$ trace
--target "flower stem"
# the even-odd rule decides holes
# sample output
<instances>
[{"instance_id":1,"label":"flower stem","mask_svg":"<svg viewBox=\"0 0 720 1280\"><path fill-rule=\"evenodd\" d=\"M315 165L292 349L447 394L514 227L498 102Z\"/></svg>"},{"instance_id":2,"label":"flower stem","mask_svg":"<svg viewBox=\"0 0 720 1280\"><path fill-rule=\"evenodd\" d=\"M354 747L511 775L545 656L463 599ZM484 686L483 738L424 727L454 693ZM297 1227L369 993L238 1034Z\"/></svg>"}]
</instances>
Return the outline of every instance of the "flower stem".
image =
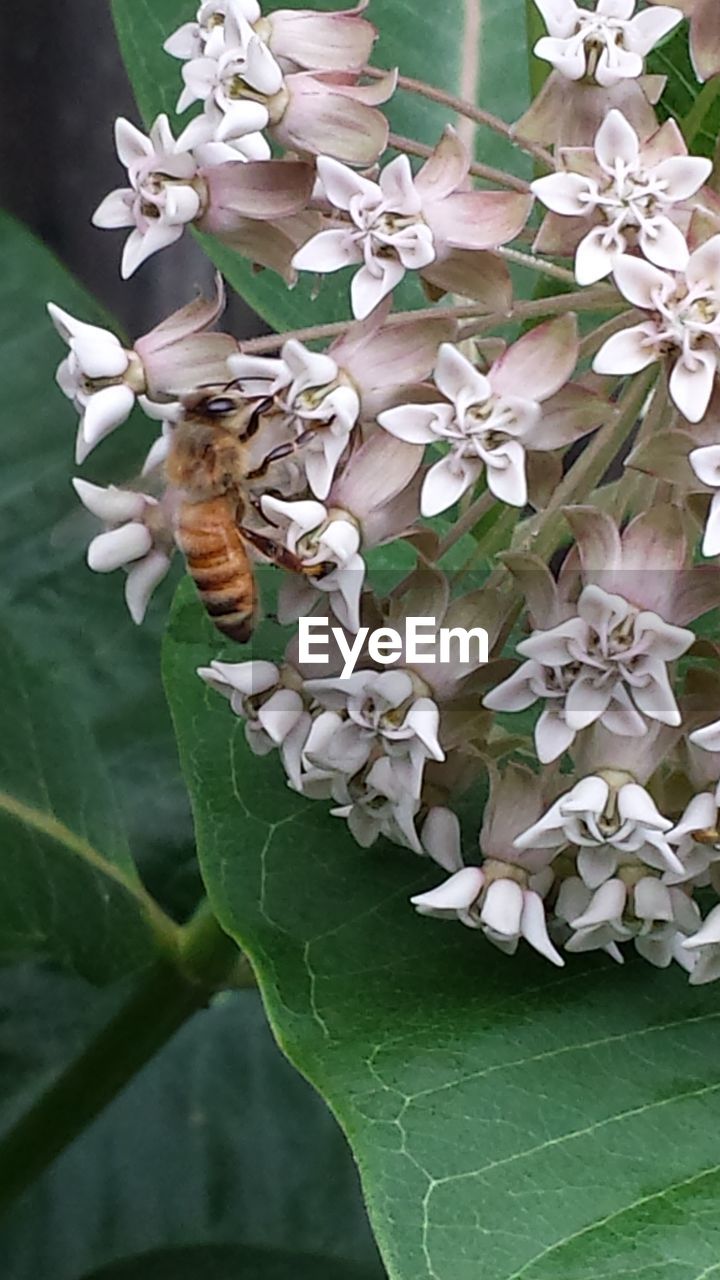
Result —
<instances>
[{"instance_id":1,"label":"flower stem","mask_svg":"<svg viewBox=\"0 0 720 1280\"><path fill-rule=\"evenodd\" d=\"M449 307L434 306L392 313L383 324L384 329L412 322L422 322L442 316L463 320L472 320L471 332L462 336L469 336L508 322L552 315L568 310L595 310L626 309L627 305L611 287L603 286L596 289L588 289L547 298L518 303L506 312L484 313L478 303L472 303ZM251 339L238 343L241 354L260 354L277 350L289 339L306 342L336 337L346 332L354 321L340 321Z\"/></svg>"},{"instance_id":2,"label":"flower stem","mask_svg":"<svg viewBox=\"0 0 720 1280\"><path fill-rule=\"evenodd\" d=\"M573 272L556 264L508 247L500 247L496 251L501 256L509 261L550 278L556 279L566 284L575 285L576 280Z\"/></svg>"},{"instance_id":3,"label":"flower stem","mask_svg":"<svg viewBox=\"0 0 720 1280\"><path fill-rule=\"evenodd\" d=\"M241 958L234 942L223 932L209 908L204 905L186 927L180 929L177 963L161 958L139 977L133 993L114 1016L0 1142L0 1167L4 1171L0 1188L0 1213L4 1212L119 1093L191 1015L205 1006L214 992L229 986L248 985L247 976L237 975Z\"/></svg>"},{"instance_id":4,"label":"flower stem","mask_svg":"<svg viewBox=\"0 0 720 1280\"><path fill-rule=\"evenodd\" d=\"M399 75L397 79L397 87L409 93L413 93L445 106L456 113L488 128L506 138L509 142L533 156L550 170L554 171L555 163L550 152L537 144L514 133L513 128L500 118L466 100L417 79ZM366 66L363 73L374 79L380 79L388 74L387 70Z\"/></svg>"},{"instance_id":5,"label":"flower stem","mask_svg":"<svg viewBox=\"0 0 720 1280\"><path fill-rule=\"evenodd\" d=\"M528 182L491 166L472 161L468 170L471 175L526 194L531 190ZM433 155L435 148L401 135L391 133L388 140L389 146L399 151L424 158L428 158Z\"/></svg>"},{"instance_id":6,"label":"flower stem","mask_svg":"<svg viewBox=\"0 0 720 1280\"><path fill-rule=\"evenodd\" d=\"M486 490L477 499L473 501L464 513L455 523L439 544L437 555L438 562L462 537L471 532L489 510L496 504L497 500L490 491Z\"/></svg>"}]
</instances>

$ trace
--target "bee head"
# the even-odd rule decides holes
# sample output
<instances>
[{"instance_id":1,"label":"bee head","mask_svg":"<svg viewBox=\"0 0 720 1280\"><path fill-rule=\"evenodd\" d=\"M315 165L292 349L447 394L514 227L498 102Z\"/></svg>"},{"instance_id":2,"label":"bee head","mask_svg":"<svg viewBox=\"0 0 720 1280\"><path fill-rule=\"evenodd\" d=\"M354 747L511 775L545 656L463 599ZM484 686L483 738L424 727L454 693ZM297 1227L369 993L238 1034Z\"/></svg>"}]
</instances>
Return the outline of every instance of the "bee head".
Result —
<instances>
[{"instance_id":1,"label":"bee head","mask_svg":"<svg viewBox=\"0 0 720 1280\"><path fill-rule=\"evenodd\" d=\"M247 401L231 383L227 385L201 387L183 397L182 402L186 415L190 415L221 424L223 419L244 410Z\"/></svg>"}]
</instances>

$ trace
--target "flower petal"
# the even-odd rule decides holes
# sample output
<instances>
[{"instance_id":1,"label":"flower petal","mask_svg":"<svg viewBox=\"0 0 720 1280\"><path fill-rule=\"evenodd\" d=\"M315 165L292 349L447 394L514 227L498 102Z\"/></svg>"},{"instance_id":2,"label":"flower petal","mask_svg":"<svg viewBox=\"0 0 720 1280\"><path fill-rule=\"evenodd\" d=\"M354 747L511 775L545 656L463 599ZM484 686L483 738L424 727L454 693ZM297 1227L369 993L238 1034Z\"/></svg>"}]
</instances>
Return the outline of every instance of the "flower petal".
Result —
<instances>
[{"instance_id":1,"label":"flower petal","mask_svg":"<svg viewBox=\"0 0 720 1280\"><path fill-rule=\"evenodd\" d=\"M170 558L162 551L154 549L129 569L125 585L125 599L132 621L138 626L143 622L150 598L157 585L165 578L170 566Z\"/></svg>"},{"instance_id":2,"label":"flower petal","mask_svg":"<svg viewBox=\"0 0 720 1280\"><path fill-rule=\"evenodd\" d=\"M424 517L431 517L441 513L453 505L469 487L475 484L482 470L482 463L468 460L457 460L450 454L431 466L424 479L421 495L421 512Z\"/></svg>"},{"instance_id":3,"label":"flower petal","mask_svg":"<svg viewBox=\"0 0 720 1280\"><path fill-rule=\"evenodd\" d=\"M600 164L609 172L614 172L619 160L628 166L635 166L639 160L640 147L638 135L621 111L614 108L609 111L596 135L594 143L595 153Z\"/></svg>"},{"instance_id":4,"label":"flower petal","mask_svg":"<svg viewBox=\"0 0 720 1280\"><path fill-rule=\"evenodd\" d=\"M640 258L629 255L622 255L615 263L614 271L615 281L623 296L635 306L647 309L654 309L657 294L673 293L675 286L673 278L656 267Z\"/></svg>"},{"instance_id":5,"label":"flower petal","mask_svg":"<svg viewBox=\"0 0 720 1280\"><path fill-rule=\"evenodd\" d=\"M595 357L592 367L595 373L622 375L634 374L646 368L660 357L656 347L652 345L652 327L644 323L623 330L611 336L602 346Z\"/></svg>"},{"instance_id":6,"label":"flower petal","mask_svg":"<svg viewBox=\"0 0 720 1280\"><path fill-rule=\"evenodd\" d=\"M693 423L700 422L707 411L712 394L718 362L718 356L716 351L695 350L690 354L691 364L682 356L676 361L669 380L669 390L671 398L684 417Z\"/></svg>"},{"instance_id":7,"label":"flower petal","mask_svg":"<svg viewBox=\"0 0 720 1280\"><path fill-rule=\"evenodd\" d=\"M586 177L575 173L561 171L535 180L531 185L531 189L538 199L549 209L558 214L565 216L584 216L590 213L595 206L592 185Z\"/></svg>"},{"instance_id":8,"label":"flower petal","mask_svg":"<svg viewBox=\"0 0 720 1280\"><path fill-rule=\"evenodd\" d=\"M87 563L93 571L105 573L111 572L124 565L140 559L148 554L152 548L152 535L145 525L137 522L131 522L99 535L90 542L87 554Z\"/></svg>"}]
</instances>

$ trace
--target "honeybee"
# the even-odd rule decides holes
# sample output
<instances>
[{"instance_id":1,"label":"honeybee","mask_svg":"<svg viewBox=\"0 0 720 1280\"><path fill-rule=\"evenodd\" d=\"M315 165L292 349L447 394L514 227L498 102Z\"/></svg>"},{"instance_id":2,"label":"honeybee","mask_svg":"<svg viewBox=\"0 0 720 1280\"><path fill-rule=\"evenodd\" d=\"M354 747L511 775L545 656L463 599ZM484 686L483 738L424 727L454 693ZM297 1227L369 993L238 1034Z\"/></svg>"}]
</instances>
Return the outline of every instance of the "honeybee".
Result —
<instances>
[{"instance_id":1,"label":"honeybee","mask_svg":"<svg viewBox=\"0 0 720 1280\"><path fill-rule=\"evenodd\" d=\"M206 609L215 626L227 637L243 644L251 637L258 614L259 597L250 550L287 569L310 576L320 576L328 570L324 565L305 566L302 560L262 531L252 527L260 511L259 494L268 491L267 472L283 459L292 467L293 456L311 433L291 439L283 415L274 411L272 398L249 400L232 384L225 387L204 388L183 399L184 412L173 433L165 470L169 485L179 494L175 517L175 539Z\"/></svg>"}]
</instances>

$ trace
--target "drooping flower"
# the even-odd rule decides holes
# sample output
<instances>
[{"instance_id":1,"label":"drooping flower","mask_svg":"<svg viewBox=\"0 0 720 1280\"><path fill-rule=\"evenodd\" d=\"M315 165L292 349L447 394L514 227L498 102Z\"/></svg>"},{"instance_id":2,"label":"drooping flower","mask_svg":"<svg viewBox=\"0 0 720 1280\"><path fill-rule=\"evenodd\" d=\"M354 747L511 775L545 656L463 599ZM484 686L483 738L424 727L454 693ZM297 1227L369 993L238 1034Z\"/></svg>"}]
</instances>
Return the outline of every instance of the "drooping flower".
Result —
<instances>
[{"instance_id":1,"label":"drooping flower","mask_svg":"<svg viewBox=\"0 0 720 1280\"><path fill-rule=\"evenodd\" d=\"M619 110L609 111L595 138L594 150L568 149L563 154L563 169L531 183L533 192L551 212L536 239L536 248L546 252L575 250L575 274L579 284L587 286L611 274L618 257L637 245L646 258L661 268L684 270L690 254L683 234L689 223L690 209L686 202L699 191L712 172L712 161L687 155L682 136L671 121L642 146L638 135Z\"/></svg>"},{"instance_id":2,"label":"drooping flower","mask_svg":"<svg viewBox=\"0 0 720 1280\"><path fill-rule=\"evenodd\" d=\"M712 908L696 932L684 940L682 945L687 955L694 961L689 980L692 985L700 985L717 980L720 976L720 905Z\"/></svg>"},{"instance_id":3,"label":"drooping flower","mask_svg":"<svg viewBox=\"0 0 720 1280\"><path fill-rule=\"evenodd\" d=\"M669 383L670 394L678 409L690 422L697 423L703 418L711 399L717 370L720 344L720 234L703 244L691 254L686 268L671 274L637 257L621 255L614 264L614 279L622 294L633 306L648 312L648 318L611 336L603 345L594 360L593 367L597 373L629 375L635 373L668 356L672 365Z\"/></svg>"},{"instance_id":4,"label":"drooping flower","mask_svg":"<svg viewBox=\"0 0 720 1280\"><path fill-rule=\"evenodd\" d=\"M284 545L303 565L307 572L307 584L329 595L329 604L341 624L355 633L360 626L359 607L365 575L365 563L360 553L361 535L357 524L346 511L330 511L318 501L306 500L287 502L265 494L261 500L263 514L271 523L284 529ZM281 599L279 610L280 621L289 620Z\"/></svg>"},{"instance_id":5,"label":"drooping flower","mask_svg":"<svg viewBox=\"0 0 720 1280\"><path fill-rule=\"evenodd\" d=\"M710 868L720 860L720 834L718 830L720 786L712 790L696 793L689 802L678 822L668 834L667 839L677 850L677 855L682 865L682 873L665 876L668 883L677 884L693 881L705 882ZM697 746L697 736L693 735Z\"/></svg>"},{"instance_id":6,"label":"drooping flower","mask_svg":"<svg viewBox=\"0 0 720 1280\"><path fill-rule=\"evenodd\" d=\"M485 474L489 490L500 500L521 508L527 503L526 449L548 450L569 442L565 413L554 414L551 398L567 383L577 360L578 343L575 316L569 315L541 325L509 347L484 375L452 344L442 344L434 375L435 385L446 398L444 402L401 405L378 415L380 426L398 438L417 445L447 443L450 452L431 466L422 485L421 512L430 517L448 509ZM580 405L576 404L575 432L579 435L588 430ZM542 406L549 401L547 412Z\"/></svg>"},{"instance_id":7,"label":"drooping flower","mask_svg":"<svg viewBox=\"0 0 720 1280\"><path fill-rule=\"evenodd\" d=\"M626 79L636 79L643 74L645 58L652 48L682 20L683 15L680 9L663 4L654 9L635 14L636 0L597 0L593 10L582 8L572 0L534 0L545 21L548 34L540 39L533 48L536 56L551 63L563 76L572 81L588 79L607 89Z\"/></svg>"},{"instance_id":8,"label":"drooping flower","mask_svg":"<svg viewBox=\"0 0 720 1280\"><path fill-rule=\"evenodd\" d=\"M690 53L697 78L702 82L720 74L720 30L716 0L677 0L677 5L690 20ZM651 4L660 4L663 0L647 0Z\"/></svg>"},{"instance_id":9,"label":"drooping flower","mask_svg":"<svg viewBox=\"0 0 720 1280\"><path fill-rule=\"evenodd\" d=\"M199 57L204 54L210 57L221 51L226 43L225 23L229 17L236 22L256 23L261 17L261 8L257 0L203 0L198 8L195 20L184 24L167 38L163 47L172 56L184 61Z\"/></svg>"},{"instance_id":10,"label":"drooping flower","mask_svg":"<svg viewBox=\"0 0 720 1280\"><path fill-rule=\"evenodd\" d=\"M199 668L197 674L207 685L227 698L234 713L245 721L245 737L254 755L263 756L277 748L281 748L298 724L304 712L304 702L300 692L283 684L283 671L275 664L261 659L235 663L227 663L215 660L207 667Z\"/></svg>"},{"instance_id":11,"label":"drooping flower","mask_svg":"<svg viewBox=\"0 0 720 1280\"><path fill-rule=\"evenodd\" d=\"M657 877L637 868L627 868L592 891L581 879L570 877L563 881L555 908L559 920L566 922L573 931L565 945L566 951L578 953L602 949L622 964L623 958L618 946L632 939L637 952L656 967L665 968L674 960L686 969L692 968L683 946L687 937L696 931L700 918L699 908L681 889L669 887Z\"/></svg>"},{"instance_id":12,"label":"drooping flower","mask_svg":"<svg viewBox=\"0 0 720 1280\"><path fill-rule=\"evenodd\" d=\"M132 227L121 258L121 275L127 279L149 256L179 240L188 224L195 223L205 230L229 232L246 223L285 218L304 209L311 193L313 177L311 167L305 163L267 160L227 162L203 166L194 150L197 137L195 122L175 141L166 116L159 116L147 137L122 117L116 123L115 135L119 159L127 167L130 186L113 191L103 200L93 216L94 225L108 229Z\"/></svg>"},{"instance_id":13,"label":"drooping flower","mask_svg":"<svg viewBox=\"0 0 720 1280\"><path fill-rule=\"evenodd\" d=\"M226 375L228 355L237 350L237 342L228 335L206 332L220 315L225 303L222 282L218 276L215 299L199 298L173 314L147 334L137 339L132 349L126 350L115 335L105 329L79 321L53 303L48 303L48 311L57 331L68 345L69 353L57 370L57 382L80 415L76 447L76 463L81 464L98 443L126 421L137 399L149 416L171 417L176 397L200 383L222 380Z\"/></svg>"},{"instance_id":14,"label":"drooping flower","mask_svg":"<svg viewBox=\"0 0 720 1280\"><path fill-rule=\"evenodd\" d=\"M345 217L338 224L313 236L295 255L294 266L299 270L327 274L355 264L359 267L351 283L352 310L355 317L363 319L398 285L408 270L420 271L451 257L454 250L481 251L496 248L514 238L526 223L530 205L523 193L465 190L470 157L455 132L448 130L435 152L414 178L407 156L400 155L383 169L375 183L325 155L318 158L318 174L329 203Z\"/></svg>"},{"instance_id":15,"label":"drooping flower","mask_svg":"<svg viewBox=\"0 0 720 1280\"><path fill-rule=\"evenodd\" d=\"M153 496L111 486L104 488L81 479L73 479L73 485L83 505L107 527L91 541L87 554L88 565L94 572L107 573L123 567L126 572L125 600L132 619L138 625L142 622L152 593L168 572L175 547L170 521L161 504Z\"/></svg>"}]
</instances>

